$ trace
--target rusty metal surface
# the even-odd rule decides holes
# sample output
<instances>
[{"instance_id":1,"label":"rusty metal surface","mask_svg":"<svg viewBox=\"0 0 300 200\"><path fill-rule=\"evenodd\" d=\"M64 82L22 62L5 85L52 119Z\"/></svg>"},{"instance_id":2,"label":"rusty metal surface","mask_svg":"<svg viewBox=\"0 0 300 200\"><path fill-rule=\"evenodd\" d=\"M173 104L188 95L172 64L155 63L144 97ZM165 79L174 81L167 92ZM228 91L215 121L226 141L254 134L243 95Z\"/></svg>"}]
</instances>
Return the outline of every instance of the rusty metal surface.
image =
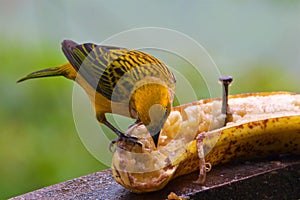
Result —
<instances>
[{"instance_id":1,"label":"rusty metal surface","mask_svg":"<svg viewBox=\"0 0 300 200\"><path fill-rule=\"evenodd\" d=\"M170 192L174 192L179 196L187 197L190 199L300 199L300 157L295 157L283 158L270 160L229 163L225 165L214 167L212 171L208 174L205 185L198 185L193 183L197 178L197 172L184 176L179 177L168 184L163 190L156 192L144 194L134 194L116 183L113 178L110 170L106 170L71 180L28 193L14 198L14 200L25 199L120 199L124 200L129 199L141 199L145 200L150 199L166 199Z\"/></svg>"}]
</instances>

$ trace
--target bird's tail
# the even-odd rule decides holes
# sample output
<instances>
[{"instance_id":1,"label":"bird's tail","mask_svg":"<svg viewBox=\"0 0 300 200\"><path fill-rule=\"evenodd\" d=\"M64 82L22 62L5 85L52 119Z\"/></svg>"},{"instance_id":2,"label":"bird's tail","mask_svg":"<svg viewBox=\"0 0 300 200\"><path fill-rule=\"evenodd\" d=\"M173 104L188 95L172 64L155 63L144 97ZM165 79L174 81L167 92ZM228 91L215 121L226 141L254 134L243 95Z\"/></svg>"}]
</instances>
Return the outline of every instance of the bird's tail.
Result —
<instances>
[{"instance_id":1,"label":"bird's tail","mask_svg":"<svg viewBox=\"0 0 300 200\"><path fill-rule=\"evenodd\" d=\"M63 65L62 66L49 68L41 70L34 72L33 72L22 78L17 81L17 83L30 79L45 77L56 76L64 76L68 78L70 78L70 74L73 70L74 71L70 65L70 63L67 63Z\"/></svg>"}]
</instances>

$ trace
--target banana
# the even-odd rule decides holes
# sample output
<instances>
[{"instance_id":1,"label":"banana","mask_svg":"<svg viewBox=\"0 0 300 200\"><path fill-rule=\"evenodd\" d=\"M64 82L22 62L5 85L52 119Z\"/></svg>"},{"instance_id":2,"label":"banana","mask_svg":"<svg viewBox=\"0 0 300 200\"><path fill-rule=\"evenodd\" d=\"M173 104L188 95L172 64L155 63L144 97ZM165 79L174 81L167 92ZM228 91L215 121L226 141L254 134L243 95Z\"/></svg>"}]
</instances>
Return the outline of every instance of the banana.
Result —
<instances>
[{"instance_id":1,"label":"banana","mask_svg":"<svg viewBox=\"0 0 300 200\"><path fill-rule=\"evenodd\" d=\"M284 92L273 92L269 93L256 93L236 95L229 96L228 103L229 109L226 115L221 112L222 103L221 99L206 99L183 105L173 108L161 132L157 148L145 126L137 124L128 130L127 134L135 137L139 136L139 141L143 146L130 144L123 141L118 141L112 160L112 170L115 180L124 187L134 192L139 193L155 191L162 189L169 181L179 176L190 173L199 169L199 178L196 182L201 183L205 182L206 173L213 166L236 159L240 159L263 158L267 156L290 153L291 154L300 154L300 94Z\"/></svg>"}]
</instances>

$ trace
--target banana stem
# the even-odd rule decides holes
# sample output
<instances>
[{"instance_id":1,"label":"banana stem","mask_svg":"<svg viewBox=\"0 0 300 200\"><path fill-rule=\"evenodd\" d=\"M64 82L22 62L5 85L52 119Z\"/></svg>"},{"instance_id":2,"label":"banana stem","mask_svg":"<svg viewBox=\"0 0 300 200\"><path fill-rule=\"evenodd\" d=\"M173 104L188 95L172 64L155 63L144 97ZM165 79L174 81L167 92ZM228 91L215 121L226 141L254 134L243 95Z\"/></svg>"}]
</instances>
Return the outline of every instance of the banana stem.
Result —
<instances>
[{"instance_id":1,"label":"banana stem","mask_svg":"<svg viewBox=\"0 0 300 200\"><path fill-rule=\"evenodd\" d=\"M228 108L229 108L228 103L228 89L233 80L234 79L230 76L221 76L219 79L219 80L222 85L223 90L222 91L222 108L221 113L226 115L225 120L225 122L224 127L228 121L229 117L229 113Z\"/></svg>"},{"instance_id":2,"label":"banana stem","mask_svg":"<svg viewBox=\"0 0 300 200\"><path fill-rule=\"evenodd\" d=\"M206 178L206 165L204 151L203 144L204 134L199 134L197 138L197 146L199 161L199 174L198 179L193 183L202 184L205 182Z\"/></svg>"},{"instance_id":3,"label":"banana stem","mask_svg":"<svg viewBox=\"0 0 300 200\"><path fill-rule=\"evenodd\" d=\"M204 183L206 179L206 173L210 171L212 167L211 163L205 161L205 156L203 140L205 139L206 133L201 133L203 134L199 134L196 139L197 143L197 147L199 162L199 172L198 179L193 183L200 184L204 184Z\"/></svg>"}]
</instances>

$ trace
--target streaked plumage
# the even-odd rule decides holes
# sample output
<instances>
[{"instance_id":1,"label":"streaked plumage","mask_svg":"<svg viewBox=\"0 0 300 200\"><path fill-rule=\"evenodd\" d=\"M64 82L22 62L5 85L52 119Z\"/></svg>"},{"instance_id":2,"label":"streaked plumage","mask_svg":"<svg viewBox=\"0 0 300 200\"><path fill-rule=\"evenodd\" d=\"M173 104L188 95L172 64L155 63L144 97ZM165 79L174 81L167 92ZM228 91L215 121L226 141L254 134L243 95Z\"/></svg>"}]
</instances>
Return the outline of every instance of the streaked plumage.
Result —
<instances>
[{"instance_id":1,"label":"streaked plumage","mask_svg":"<svg viewBox=\"0 0 300 200\"><path fill-rule=\"evenodd\" d=\"M79 44L69 40L62 41L62 49L69 62L59 67L50 68L32 73L19 81L23 81L28 79L49 76L64 76L79 83L89 96L94 105L98 121L106 125L119 135L123 139L128 137L111 125L105 118L105 113L112 113L119 114L134 118L143 123L147 127L157 145L158 134L170 112L172 102L175 88L175 78L173 74L165 64L148 54L135 50L131 50L124 48L96 45L91 43ZM162 106L152 106L157 104Z\"/></svg>"}]
</instances>

